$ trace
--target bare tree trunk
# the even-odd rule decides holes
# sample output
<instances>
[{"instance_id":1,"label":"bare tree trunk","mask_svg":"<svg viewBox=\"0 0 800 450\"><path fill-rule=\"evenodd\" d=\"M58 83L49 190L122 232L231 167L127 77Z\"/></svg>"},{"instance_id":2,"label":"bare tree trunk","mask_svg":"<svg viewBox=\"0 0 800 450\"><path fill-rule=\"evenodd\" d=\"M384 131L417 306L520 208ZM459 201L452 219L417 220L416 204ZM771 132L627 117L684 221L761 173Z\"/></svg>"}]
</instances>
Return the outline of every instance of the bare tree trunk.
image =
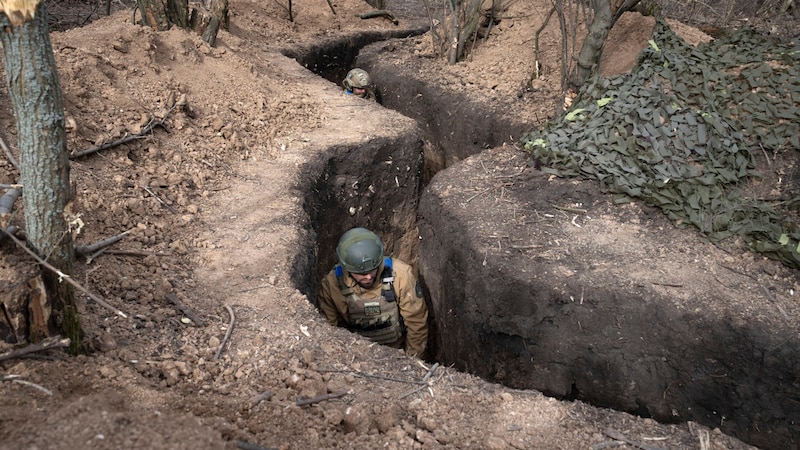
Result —
<instances>
[{"instance_id":1,"label":"bare tree trunk","mask_svg":"<svg viewBox=\"0 0 800 450\"><path fill-rule=\"evenodd\" d=\"M187 28L189 24L189 15L188 0L167 0L166 5L167 16L170 22L182 28Z\"/></svg>"},{"instance_id":2,"label":"bare tree trunk","mask_svg":"<svg viewBox=\"0 0 800 450\"><path fill-rule=\"evenodd\" d=\"M592 75L594 68L601 55L603 46L613 24L612 22L613 16L610 3L610 0L594 0L594 17L585 40L582 46L578 57L576 77L572 84L574 88L578 88L583 85L588 78Z\"/></svg>"},{"instance_id":3,"label":"bare tree trunk","mask_svg":"<svg viewBox=\"0 0 800 450\"><path fill-rule=\"evenodd\" d=\"M65 119L62 92L49 35L46 3L41 1L37 4L29 2L22 8L35 6L35 10L8 11L0 16L0 31L8 89L12 101L18 135L18 145L20 153L20 175L23 188L23 201L28 243L36 253L65 274L71 274L74 260L72 235L69 228L72 200L69 177L69 158L66 148ZM80 326L72 287L67 283L60 283L58 275L46 270L43 274L48 305L38 305L51 334L57 334L60 327L72 341L72 350L77 351L80 347ZM32 341L46 336L31 336Z\"/></svg>"},{"instance_id":4,"label":"bare tree trunk","mask_svg":"<svg viewBox=\"0 0 800 450\"><path fill-rule=\"evenodd\" d=\"M170 29L171 25L165 3L160 0L136 0L142 17L142 23L158 31L165 31Z\"/></svg>"},{"instance_id":5,"label":"bare tree trunk","mask_svg":"<svg viewBox=\"0 0 800 450\"><path fill-rule=\"evenodd\" d=\"M614 24L624 12L629 11L638 4L641 0L593 0L594 16L586 37L579 53L577 63L577 70L574 78L570 83L571 87L579 89L593 73L600 58L605 41Z\"/></svg>"},{"instance_id":6,"label":"bare tree trunk","mask_svg":"<svg viewBox=\"0 0 800 450\"><path fill-rule=\"evenodd\" d=\"M220 23L220 27L224 30L229 30L230 26L229 9L229 4L228 0L212 0L210 9L213 15L219 19ZM335 14L335 11L332 12Z\"/></svg>"}]
</instances>

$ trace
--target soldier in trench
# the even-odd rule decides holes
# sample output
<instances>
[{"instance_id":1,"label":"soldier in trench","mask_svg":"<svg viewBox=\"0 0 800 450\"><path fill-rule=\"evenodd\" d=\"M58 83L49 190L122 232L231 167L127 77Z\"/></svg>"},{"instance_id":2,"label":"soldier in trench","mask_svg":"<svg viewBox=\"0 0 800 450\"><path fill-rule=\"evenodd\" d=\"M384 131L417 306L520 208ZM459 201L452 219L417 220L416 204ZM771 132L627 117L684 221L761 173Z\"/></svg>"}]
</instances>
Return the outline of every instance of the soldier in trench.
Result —
<instances>
[{"instance_id":1,"label":"soldier in trench","mask_svg":"<svg viewBox=\"0 0 800 450\"><path fill-rule=\"evenodd\" d=\"M319 305L329 324L344 327L375 342L397 348L402 348L410 355L422 358L427 346L428 330L427 321L428 313L421 288L409 265L400 260L385 256L383 242L376 234L364 228L353 228L342 235L337 245L336 254L339 262L322 281L319 296Z\"/></svg>"},{"instance_id":2,"label":"soldier in trench","mask_svg":"<svg viewBox=\"0 0 800 450\"><path fill-rule=\"evenodd\" d=\"M365 70L359 68L355 68L349 71L342 83L346 93L349 94L355 95L362 98L380 103L380 101L370 76Z\"/></svg>"}]
</instances>

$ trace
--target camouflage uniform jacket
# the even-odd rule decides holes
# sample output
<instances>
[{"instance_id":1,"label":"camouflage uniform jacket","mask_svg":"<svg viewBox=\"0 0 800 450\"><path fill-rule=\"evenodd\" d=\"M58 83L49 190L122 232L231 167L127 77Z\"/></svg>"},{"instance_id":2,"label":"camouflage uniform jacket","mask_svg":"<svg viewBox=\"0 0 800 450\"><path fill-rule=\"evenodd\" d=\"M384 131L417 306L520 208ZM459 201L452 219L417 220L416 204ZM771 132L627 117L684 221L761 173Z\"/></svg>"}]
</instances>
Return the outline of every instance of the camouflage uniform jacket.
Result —
<instances>
[{"instance_id":1,"label":"camouflage uniform jacket","mask_svg":"<svg viewBox=\"0 0 800 450\"><path fill-rule=\"evenodd\" d=\"M427 319L428 311L418 282L413 274L411 266L397 259L393 259L392 263L394 275L394 288L400 313L404 321L406 333L397 342L388 345L398 348L404 348L408 354L415 356L421 356L426 349L428 333ZM341 292L335 270L331 270L322 281L319 296L319 305L330 325L348 327L348 310L345 297ZM356 294L362 298L380 298L382 289L381 276L384 267L382 263L378 270L375 283L371 288L362 288L344 269L344 280L348 287L352 287Z\"/></svg>"}]
</instances>

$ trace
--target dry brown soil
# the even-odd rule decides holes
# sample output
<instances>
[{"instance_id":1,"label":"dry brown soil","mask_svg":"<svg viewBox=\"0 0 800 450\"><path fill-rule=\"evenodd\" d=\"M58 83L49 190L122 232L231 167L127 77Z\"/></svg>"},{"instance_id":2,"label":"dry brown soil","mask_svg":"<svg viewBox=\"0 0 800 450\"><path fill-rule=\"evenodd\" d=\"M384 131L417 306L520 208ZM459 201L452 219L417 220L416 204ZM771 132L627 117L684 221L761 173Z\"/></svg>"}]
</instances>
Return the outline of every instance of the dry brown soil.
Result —
<instances>
[{"instance_id":1,"label":"dry brown soil","mask_svg":"<svg viewBox=\"0 0 800 450\"><path fill-rule=\"evenodd\" d=\"M340 142L367 142L371 136L393 133L393 124L407 125L410 119L342 94L340 88L276 52L274 48L306 45L344 33L391 29L396 26L384 19L360 20L353 15L372 9L358 0L334 0L335 16L324 1L294 2L292 23L283 2L232 0L230 31L222 31L214 48L181 29L157 33L134 22L139 17L115 2L116 14L51 35L65 98L70 152L75 152L137 132L151 119L167 119L146 138L72 161L76 208L85 224L77 243L88 244L131 229L135 232L92 261L80 260L74 279L127 314L125 319L83 296L79 301L87 354L76 358L53 352L0 362L0 376L12 376L34 385L5 380L0 385L0 449L164 449L235 448L243 443L282 449L341 448L404 448L571 449L623 445L615 437L658 448L738 449L750 447L715 430L691 423L667 425L578 402L557 401L534 391L513 390L446 367L435 367L326 325L305 295L292 282L293 267L311 236L304 211L303 165ZM443 80L460 78L465 95L515 97L530 72L530 38L540 22L545 0L519 0L467 62L451 67L430 56L428 69ZM540 97L527 92L523 112L534 124L552 115L558 98L557 77L550 74L539 87ZM31 268L32 262L5 240L0 265L4 279ZM53 5L53 23L71 25L91 16L71 2ZM604 61L603 69L624 71L640 47L620 40L614 61ZM2 138L15 149L15 126L6 92L0 94ZM0 163L0 184L17 182L17 170L4 159ZM556 32L546 32L544 47L551 61L557 60ZM203 322L192 324L167 296L174 295ZM296 400L330 393L343 395L300 407ZM23 226L19 208L13 221ZM648 36L627 31L621 37Z\"/></svg>"}]
</instances>

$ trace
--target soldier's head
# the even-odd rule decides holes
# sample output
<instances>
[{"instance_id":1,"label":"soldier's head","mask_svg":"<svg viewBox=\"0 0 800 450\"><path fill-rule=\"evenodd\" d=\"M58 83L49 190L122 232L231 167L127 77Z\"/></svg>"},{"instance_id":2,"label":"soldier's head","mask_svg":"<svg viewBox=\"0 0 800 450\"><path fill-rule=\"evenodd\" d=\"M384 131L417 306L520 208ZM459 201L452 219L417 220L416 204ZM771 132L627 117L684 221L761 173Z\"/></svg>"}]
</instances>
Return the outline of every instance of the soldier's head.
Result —
<instances>
[{"instance_id":1,"label":"soldier's head","mask_svg":"<svg viewBox=\"0 0 800 450\"><path fill-rule=\"evenodd\" d=\"M371 86L371 79L369 75L365 70L359 68L355 68L349 71L342 83L344 87L352 92L353 94L363 98L367 96L367 91Z\"/></svg>"},{"instance_id":2,"label":"soldier's head","mask_svg":"<svg viewBox=\"0 0 800 450\"><path fill-rule=\"evenodd\" d=\"M371 287L377 278L377 272L384 260L384 246L382 240L374 233L364 228L354 228L342 234L336 249L337 258L342 267L349 272L354 279L364 287Z\"/></svg>"}]
</instances>

